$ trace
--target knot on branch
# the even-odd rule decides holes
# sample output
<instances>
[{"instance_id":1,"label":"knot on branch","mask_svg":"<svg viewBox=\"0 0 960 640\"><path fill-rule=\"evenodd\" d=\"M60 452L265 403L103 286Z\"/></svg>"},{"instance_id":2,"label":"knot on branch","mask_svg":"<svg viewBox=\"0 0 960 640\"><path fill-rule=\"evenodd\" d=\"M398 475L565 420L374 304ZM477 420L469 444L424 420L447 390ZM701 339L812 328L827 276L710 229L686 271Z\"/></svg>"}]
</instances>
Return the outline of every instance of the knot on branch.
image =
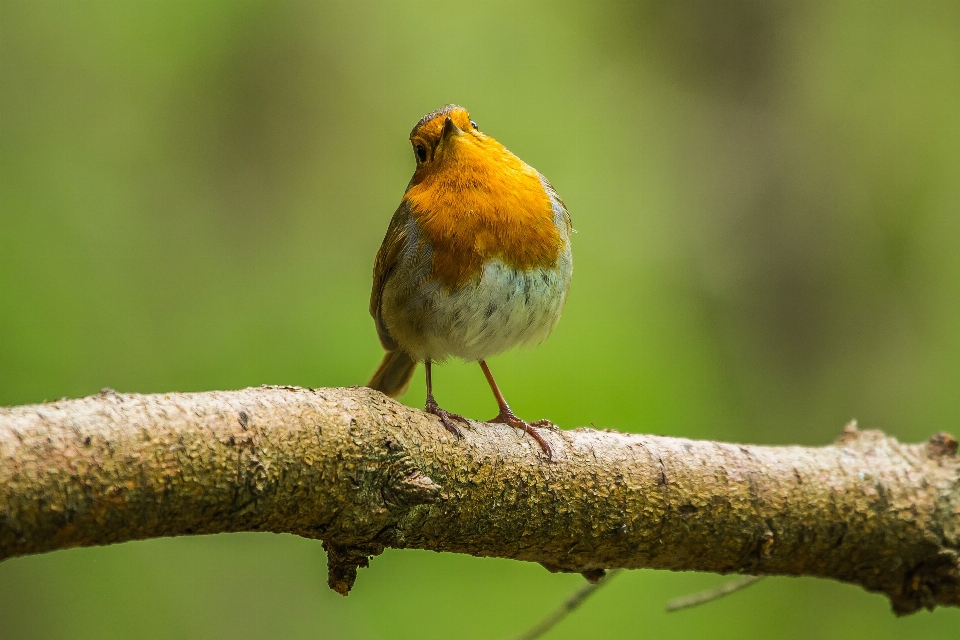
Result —
<instances>
[{"instance_id":1,"label":"knot on branch","mask_svg":"<svg viewBox=\"0 0 960 640\"><path fill-rule=\"evenodd\" d=\"M331 541L323 541L323 546L327 554L328 580L328 587L346 597L356 581L358 567L368 568L370 558L383 553L384 545L377 543L372 543L345 545L341 545Z\"/></svg>"},{"instance_id":2,"label":"knot on branch","mask_svg":"<svg viewBox=\"0 0 960 640\"><path fill-rule=\"evenodd\" d=\"M923 608L933 610L936 606L956 602L960 591L960 553L951 549L943 549L932 559L922 563L906 576L900 592L889 594L894 612L899 616L911 614Z\"/></svg>"},{"instance_id":3,"label":"knot on branch","mask_svg":"<svg viewBox=\"0 0 960 640\"><path fill-rule=\"evenodd\" d=\"M357 569L368 567L370 558L381 553L397 528L397 520L415 506L437 502L442 489L428 477L412 458L404 452L404 446L390 438L383 443L388 453L380 468L383 475L374 482L373 487L379 486L379 494L385 509L370 510L370 505L356 505L368 516L377 515L366 521L364 527L339 534L337 540L323 540L324 547L327 552L328 574L328 586L345 597L352 588L357 578ZM363 516L355 514L355 520L364 520Z\"/></svg>"},{"instance_id":4,"label":"knot on branch","mask_svg":"<svg viewBox=\"0 0 960 640\"><path fill-rule=\"evenodd\" d=\"M940 432L931 437L927 443L926 450L929 457L934 459L956 455L958 450L958 442L956 438L950 434L945 432Z\"/></svg>"},{"instance_id":5,"label":"knot on branch","mask_svg":"<svg viewBox=\"0 0 960 640\"><path fill-rule=\"evenodd\" d=\"M381 496L385 505L392 510L398 510L407 509L417 505L435 503L441 492L441 488L416 465L410 457L403 456L392 464L381 487Z\"/></svg>"}]
</instances>

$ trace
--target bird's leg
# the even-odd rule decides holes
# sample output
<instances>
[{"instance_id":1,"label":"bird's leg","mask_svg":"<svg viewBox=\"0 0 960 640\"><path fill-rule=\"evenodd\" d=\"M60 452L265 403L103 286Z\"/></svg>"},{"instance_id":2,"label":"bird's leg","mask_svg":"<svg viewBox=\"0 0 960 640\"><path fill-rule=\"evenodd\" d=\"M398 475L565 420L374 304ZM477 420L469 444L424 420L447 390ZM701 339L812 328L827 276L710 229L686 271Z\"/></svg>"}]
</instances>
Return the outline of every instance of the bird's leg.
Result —
<instances>
[{"instance_id":1,"label":"bird's leg","mask_svg":"<svg viewBox=\"0 0 960 640\"><path fill-rule=\"evenodd\" d=\"M543 420L533 423L529 423L521 419L514 414L505 400L496 383L489 368L484 360L478 360L479 364L496 399L499 407L499 414L487 422L506 424L528 433L540 446L548 460L552 460L552 448L534 427L539 426L547 426L551 424L548 420Z\"/></svg>"},{"instance_id":2,"label":"bird's leg","mask_svg":"<svg viewBox=\"0 0 960 640\"><path fill-rule=\"evenodd\" d=\"M431 361L426 359L425 363L427 396L426 399L425 411L439 417L445 428L458 437L462 437L460 430L456 427L455 420L465 424L469 424L468 420L461 415L449 412L439 407L432 393L432 376Z\"/></svg>"}]
</instances>

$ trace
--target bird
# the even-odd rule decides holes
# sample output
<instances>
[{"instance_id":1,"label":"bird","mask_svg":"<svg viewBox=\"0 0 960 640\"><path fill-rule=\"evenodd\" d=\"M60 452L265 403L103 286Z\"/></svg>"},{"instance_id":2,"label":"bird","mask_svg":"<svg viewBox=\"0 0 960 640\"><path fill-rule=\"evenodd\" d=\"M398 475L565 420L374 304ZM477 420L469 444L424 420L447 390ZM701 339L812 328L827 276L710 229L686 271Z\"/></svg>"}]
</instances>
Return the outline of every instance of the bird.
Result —
<instances>
[{"instance_id":1,"label":"bird","mask_svg":"<svg viewBox=\"0 0 960 640\"><path fill-rule=\"evenodd\" d=\"M537 442L548 460L553 458L552 448L536 427L551 427L551 421L526 422L512 413L485 360L511 348L534 345L544 340L557 324L568 294L573 268L571 245L572 223L566 206L549 181L492 137L482 132L465 108L451 103L420 118L409 137L417 164L375 258L369 310L385 354L367 386L394 398L404 394L419 363L424 363L426 379L425 411L438 417L446 429L459 438L462 434L456 423L470 424L463 416L441 409L433 394L432 365L454 357L479 364L499 407L499 414L488 422L506 424L525 432Z\"/></svg>"}]
</instances>

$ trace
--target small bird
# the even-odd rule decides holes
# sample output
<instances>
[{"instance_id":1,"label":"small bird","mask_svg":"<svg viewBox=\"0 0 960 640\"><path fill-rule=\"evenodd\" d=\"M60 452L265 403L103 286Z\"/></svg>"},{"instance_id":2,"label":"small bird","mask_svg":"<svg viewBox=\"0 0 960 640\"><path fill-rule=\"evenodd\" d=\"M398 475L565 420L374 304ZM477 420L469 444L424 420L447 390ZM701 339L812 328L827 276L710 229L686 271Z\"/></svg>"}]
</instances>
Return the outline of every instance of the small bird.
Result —
<instances>
[{"instance_id":1,"label":"small bird","mask_svg":"<svg viewBox=\"0 0 960 640\"><path fill-rule=\"evenodd\" d=\"M426 364L426 412L438 416L450 433L461 435L456 423L469 423L465 417L441 409L433 396L431 363L441 362L453 356L479 364L500 408L497 416L488 422L503 423L526 432L536 440L549 460L553 450L535 427L551 425L550 421L526 422L517 417L504 399L485 360L515 346L532 345L545 340L559 320L572 277L571 219L563 202L547 179L489 136L481 132L465 108L450 104L421 118L409 135L417 165L399 206L393 216L375 260L370 308L382 346L387 352L367 385L394 398L404 393L419 362Z\"/></svg>"}]
</instances>

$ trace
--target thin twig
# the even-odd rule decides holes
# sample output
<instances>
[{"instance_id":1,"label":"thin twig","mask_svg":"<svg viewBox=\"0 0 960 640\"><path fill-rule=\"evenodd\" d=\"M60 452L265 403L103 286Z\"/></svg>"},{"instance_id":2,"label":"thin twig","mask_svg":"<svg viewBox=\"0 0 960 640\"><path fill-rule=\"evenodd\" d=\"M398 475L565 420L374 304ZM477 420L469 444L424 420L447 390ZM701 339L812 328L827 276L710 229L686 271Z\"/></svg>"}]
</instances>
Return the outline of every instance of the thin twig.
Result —
<instances>
[{"instance_id":1,"label":"thin twig","mask_svg":"<svg viewBox=\"0 0 960 640\"><path fill-rule=\"evenodd\" d=\"M605 576L595 583L589 583L581 587L566 600L562 605L552 612L527 632L517 637L517 640L534 640L541 637L562 621L575 610L589 597L602 587L610 582L623 569L614 569L607 572Z\"/></svg>"},{"instance_id":2,"label":"thin twig","mask_svg":"<svg viewBox=\"0 0 960 640\"><path fill-rule=\"evenodd\" d=\"M763 576L743 576L727 582L716 588L677 598L667 603L665 607L666 612L672 612L697 606L710 602L743 589L761 580Z\"/></svg>"}]
</instances>

